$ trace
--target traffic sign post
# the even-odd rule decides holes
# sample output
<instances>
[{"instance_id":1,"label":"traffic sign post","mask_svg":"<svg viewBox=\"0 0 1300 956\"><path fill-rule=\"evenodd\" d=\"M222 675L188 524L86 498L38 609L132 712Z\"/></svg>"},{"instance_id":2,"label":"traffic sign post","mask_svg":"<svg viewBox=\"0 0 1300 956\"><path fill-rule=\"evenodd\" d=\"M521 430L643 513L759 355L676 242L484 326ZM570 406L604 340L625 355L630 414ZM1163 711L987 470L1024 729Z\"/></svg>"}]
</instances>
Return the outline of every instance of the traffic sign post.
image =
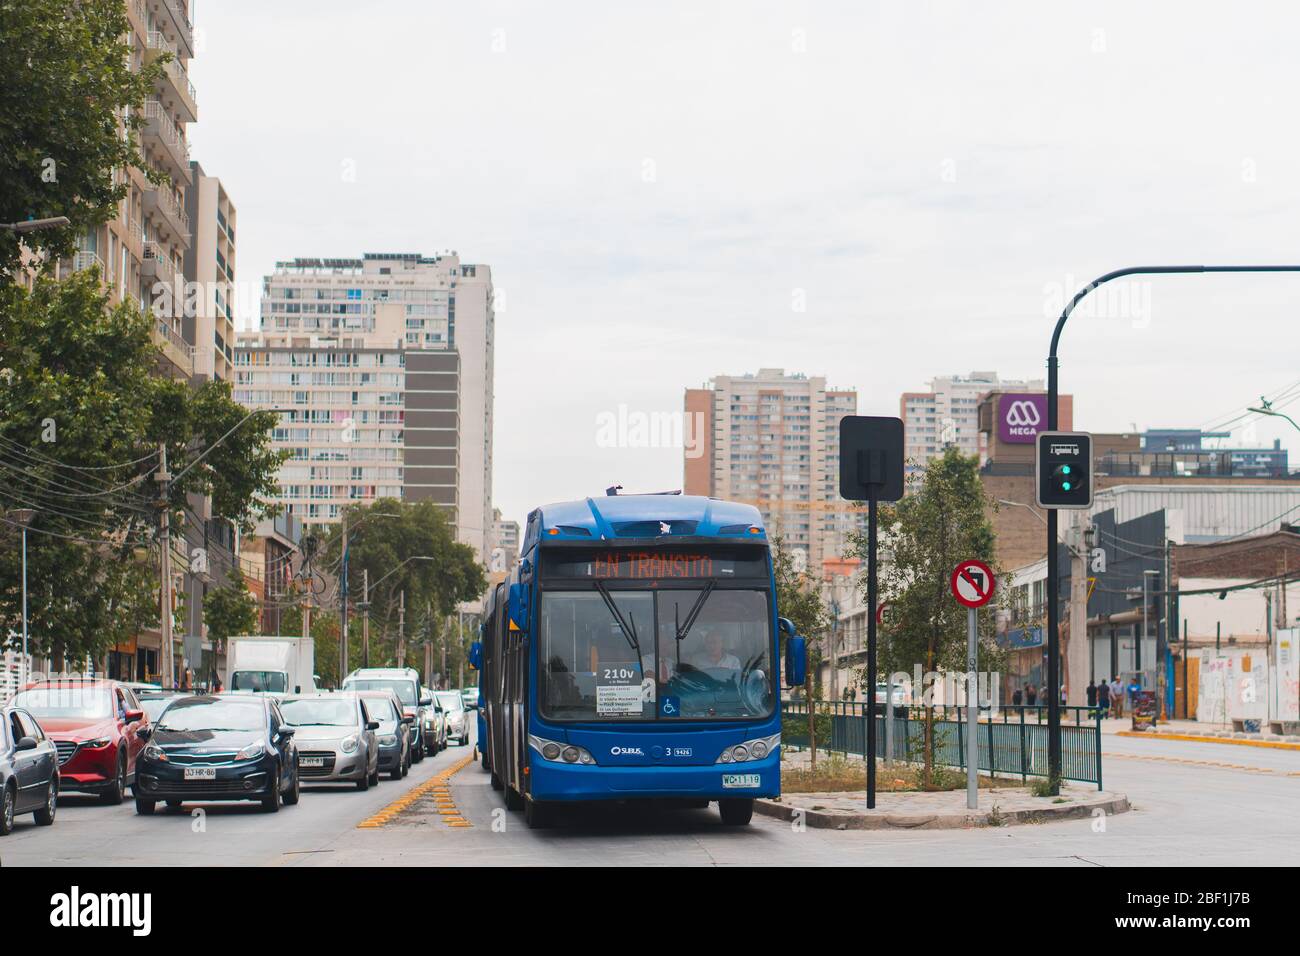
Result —
<instances>
[{"instance_id":1,"label":"traffic sign post","mask_svg":"<svg viewBox=\"0 0 1300 956\"><path fill-rule=\"evenodd\" d=\"M900 418L865 416L845 416L840 423L840 494L847 500L868 501L868 607L876 608L878 603L877 567L878 501L897 501L904 496L904 449L903 424ZM877 641L877 613L868 616L867 678L866 802L868 810L875 808L876 758L875 704Z\"/></svg>"},{"instance_id":2,"label":"traffic sign post","mask_svg":"<svg viewBox=\"0 0 1300 956\"><path fill-rule=\"evenodd\" d=\"M968 809L978 809L978 740L977 733L979 712L977 659L978 651L978 609L986 605L992 599L995 587L995 577L988 565L974 559L961 562L952 572L951 589L956 600L967 608L967 669L966 718L967 803Z\"/></svg>"}]
</instances>

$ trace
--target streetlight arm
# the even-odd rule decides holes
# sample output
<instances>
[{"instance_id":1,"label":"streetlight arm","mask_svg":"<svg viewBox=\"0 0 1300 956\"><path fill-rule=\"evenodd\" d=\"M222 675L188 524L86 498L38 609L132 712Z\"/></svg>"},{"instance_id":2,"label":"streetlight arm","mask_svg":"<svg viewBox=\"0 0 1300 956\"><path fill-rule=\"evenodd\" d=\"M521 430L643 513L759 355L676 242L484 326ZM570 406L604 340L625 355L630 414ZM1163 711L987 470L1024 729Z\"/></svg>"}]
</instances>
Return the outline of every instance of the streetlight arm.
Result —
<instances>
[{"instance_id":1,"label":"streetlight arm","mask_svg":"<svg viewBox=\"0 0 1300 956\"><path fill-rule=\"evenodd\" d=\"M1250 407L1247 411L1263 415L1283 418L1291 424L1300 432L1300 425L1288 415L1282 412L1271 409L1259 407Z\"/></svg>"}]
</instances>

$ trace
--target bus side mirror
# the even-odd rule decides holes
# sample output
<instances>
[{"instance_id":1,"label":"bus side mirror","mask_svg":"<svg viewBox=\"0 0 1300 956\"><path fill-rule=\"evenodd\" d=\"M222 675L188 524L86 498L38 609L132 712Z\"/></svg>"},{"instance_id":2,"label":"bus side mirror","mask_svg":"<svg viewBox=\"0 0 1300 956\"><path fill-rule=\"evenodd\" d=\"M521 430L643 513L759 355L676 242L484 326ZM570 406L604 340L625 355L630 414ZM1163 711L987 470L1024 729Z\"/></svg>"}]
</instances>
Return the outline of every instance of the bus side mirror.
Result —
<instances>
[{"instance_id":1,"label":"bus side mirror","mask_svg":"<svg viewBox=\"0 0 1300 956\"><path fill-rule=\"evenodd\" d=\"M523 585L519 583L514 583L510 585L508 601L508 613L510 621L519 631L528 631L528 611L526 595L526 591Z\"/></svg>"},{"instance_id":2,"label":"bus side mirror","mask_svg":"<svg viewBox=\"0 0 1300 956\"><path fill-rule=\"evenodd\" d=\"M807 657L805 638L797 634L794 624L787 618L778 618L779 629L786 637L785 665L784 669L786 686L792 688L803 685L806 677Z\"/></svg>"},{"instance_id":3,"label":"bus side mirror","mask_svg":"<svg viewBox=\"0 0 1300 956\"><path fill-rule=\"evenodd\" d=\"M468 660L472 668L480 671L482 662L482 644L478 641L471 643Z\"/></svg>"}]
</instances>

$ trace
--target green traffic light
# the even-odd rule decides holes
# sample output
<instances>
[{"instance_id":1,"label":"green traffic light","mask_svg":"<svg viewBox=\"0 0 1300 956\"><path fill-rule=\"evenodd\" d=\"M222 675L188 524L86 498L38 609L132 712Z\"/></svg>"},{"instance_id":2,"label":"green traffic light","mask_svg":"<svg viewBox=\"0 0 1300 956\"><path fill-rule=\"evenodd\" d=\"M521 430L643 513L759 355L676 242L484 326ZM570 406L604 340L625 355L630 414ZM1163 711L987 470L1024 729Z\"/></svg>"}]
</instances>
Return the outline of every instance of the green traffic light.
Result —
<instances>
[{"instance_id":1,"label":"green traffic light","mask_svg":"<svg viewBox=\"0 0 1300 956\"><path fill-rule=\"evenodd\" d=\"M1061 470L1063 474L1067 474L1067 475L1071 473L1071 467L1068 465L1063 465Z\"/></svg>"},{"instance_id":2,"label":"green traffic light","mask_svg":"<svg viewBox=\"0 0 1300 956\"><path fill-rule=\"evenodd\" d=\"M1067 481L1062 483L1062 487L1064 491L1069 491L1071 488L1071 483Z\"/></svg>"}]
</instances>

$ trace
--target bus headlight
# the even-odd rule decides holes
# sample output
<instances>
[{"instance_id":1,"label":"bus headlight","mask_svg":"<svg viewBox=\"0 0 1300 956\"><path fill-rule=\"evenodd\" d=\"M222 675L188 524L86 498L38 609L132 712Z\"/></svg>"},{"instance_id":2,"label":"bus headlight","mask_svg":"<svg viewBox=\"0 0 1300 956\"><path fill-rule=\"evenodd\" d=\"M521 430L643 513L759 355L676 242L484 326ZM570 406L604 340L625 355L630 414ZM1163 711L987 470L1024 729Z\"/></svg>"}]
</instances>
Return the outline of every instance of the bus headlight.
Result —
<instances>
[{"instance_id":1,"label":"bus headlight","mask_svg":"<svg viewBox=\"0 0 1300 956\"><path fill-rule=\"evenodd\" d=\"M780 744L780 733L766 737L751 739L723 750L716 762L721 763L732 763L743 762L751 759L758 760L769 756Z\"/></svg>"},{"instance_id":2,"label":"bus headlight","mask_svg":"<svg viewBox=\"0 0 1300 956\"><path fill-rule=\"evenodd\" d=\"M532 749L545 759L554 762L577 763L594 766L595 762L591 754L583 747L549 740L533 735L529 735L529 742Z\"/></svg>"}]
</instances>

